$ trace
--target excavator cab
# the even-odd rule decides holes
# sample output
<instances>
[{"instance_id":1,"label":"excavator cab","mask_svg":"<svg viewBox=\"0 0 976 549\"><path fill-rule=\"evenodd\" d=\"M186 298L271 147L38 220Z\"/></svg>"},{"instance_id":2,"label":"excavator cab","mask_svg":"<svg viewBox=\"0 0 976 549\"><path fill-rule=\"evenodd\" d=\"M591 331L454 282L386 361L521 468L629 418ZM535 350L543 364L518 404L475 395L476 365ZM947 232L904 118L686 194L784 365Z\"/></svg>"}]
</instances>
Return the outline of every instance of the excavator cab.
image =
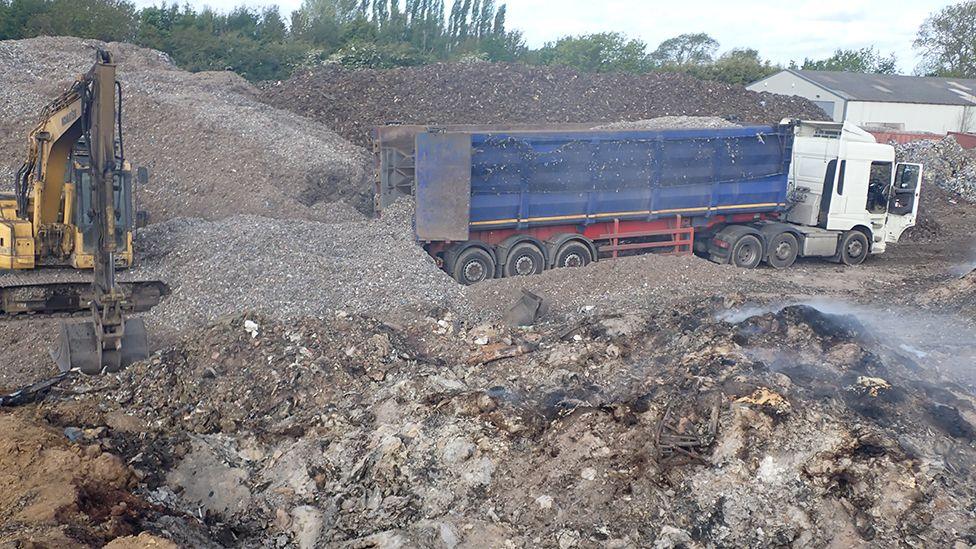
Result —
<instances>
[{"instance_id":1,"label":"excavator cab","mask_svg":"<svg viewBox=\"0 0 976 549\"><path fill-rule=\"evenodd\" d=\"M75 246L82 254L94 256L98 243L98 215L94 208L93 199L93 181L87 144L81 139L72 153L68 178L73 183L74 217L72 222L80 237L80 241ZM128 246L127 236L134 229L132 174L126 164L112 175L112 202L114 217L114 230L111 236L118 251L126 251ZM115 263L117 267L128 267L128 261L116 254Z\"/></svg>"},{"instance_id":2,"label":"excavator cab","mask_svg":"<svg viewBox=\"0 0 976 549\"><path fill-rule=\"evenodd\" d=\"M86 374L113 373L147 357L149 353L148 334L143 320L138 318L125 318L122 306L126 302L123 297L115 301L118 310L99 308L92 304L93 319L88 322L60 324L58 347L51 354L61 371L79 370ZM98 257L101 233L100 216L91 168L90 151L85 139L80 139L72 153L69 177L74 186L75 210L74 225L80 236L82 253ZM127 238L134 226L132 195L132 174L121 157L122 170L115 170L107 184L111 184L111 201L114 219L114 229L106 240L117 249L124 250L128 246ZM127 262L113 256L113 266L126 266Z\"/></svg>"}]
</instances>

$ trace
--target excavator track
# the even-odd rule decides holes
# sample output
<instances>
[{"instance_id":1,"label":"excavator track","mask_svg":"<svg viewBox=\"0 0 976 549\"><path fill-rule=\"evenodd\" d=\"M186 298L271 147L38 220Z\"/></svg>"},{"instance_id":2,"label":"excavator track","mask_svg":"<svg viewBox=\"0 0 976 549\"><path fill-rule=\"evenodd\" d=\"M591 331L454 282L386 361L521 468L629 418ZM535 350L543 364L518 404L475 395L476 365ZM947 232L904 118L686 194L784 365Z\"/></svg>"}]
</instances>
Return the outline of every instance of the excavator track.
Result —
<instances>
[{"instance_id":1,"label":"excavator track","mask_svg":"<svg viewBox=\"0 0 976 549\"><path fill-rule=\"evenodd\" d=\"M60 269L49 271L14 272L0 274L0 320L28 319L49 317L54 318L65 318L80 313L90 313L90 305L94 296L89 273L83 271ZM131 312L147 311L158 304L163 297L169 293L169 288L164 282L155 280L139 280L120 273L118 285L125 295L126 311Z\"/></svg>"}]
</instances>

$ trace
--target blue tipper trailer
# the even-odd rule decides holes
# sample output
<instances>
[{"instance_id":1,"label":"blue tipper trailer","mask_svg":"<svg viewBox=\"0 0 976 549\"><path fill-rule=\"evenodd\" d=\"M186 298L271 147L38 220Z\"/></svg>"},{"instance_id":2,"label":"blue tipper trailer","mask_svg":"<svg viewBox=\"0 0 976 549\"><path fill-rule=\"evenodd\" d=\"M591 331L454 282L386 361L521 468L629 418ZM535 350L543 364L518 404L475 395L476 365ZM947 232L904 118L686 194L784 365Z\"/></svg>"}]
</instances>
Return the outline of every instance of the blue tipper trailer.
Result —
<instances>
[{"instance_id":1,"label":"blue tipper trailer","mask_svg":"<svg viewBox=\"0 0 976 549\"><path fill-rule=\"evenodd\" d=\"M734 220L775 217L785 209L794 134L792 124L730 128L626 131L519 127L515 129L403 126L378 129L374 136L379 160L378 197L388 200L398 192L414 194L416 203L415 237L453 274L461 252L474 248L482 263L460 281L467 283L492 276L505 276L592 261L603 255L655 247L675 253L691 253L694 231ZM520 265L507 264L514 247L529 240L538 252ZM587 247L588 256L577 246L574 254L561 258L559 250L574 240Z\"/></svg>"}]
</instances>

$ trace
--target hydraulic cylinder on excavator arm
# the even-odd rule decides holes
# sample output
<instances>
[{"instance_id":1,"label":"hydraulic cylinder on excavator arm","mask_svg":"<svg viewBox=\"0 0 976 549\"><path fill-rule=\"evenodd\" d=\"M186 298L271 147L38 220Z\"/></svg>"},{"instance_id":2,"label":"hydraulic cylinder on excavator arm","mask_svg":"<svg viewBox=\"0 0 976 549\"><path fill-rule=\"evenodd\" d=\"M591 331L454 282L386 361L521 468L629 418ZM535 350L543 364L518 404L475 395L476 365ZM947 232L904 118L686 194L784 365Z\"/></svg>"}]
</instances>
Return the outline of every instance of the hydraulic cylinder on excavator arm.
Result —
<instances>
[{"instance_id":1,"label":"hydraulic cylinder on excavator arm","mask_svg":"<svg viewBox=\"0 0 976 549\"><path fill-rule=\"evenodd\" d=\"M117 251L115 202L116 190L123 185L124 169L124 158L116 154L115 130L116 126L116 67L109 52L99 48L95 65L85 78L87 85L82 88L82 112L83 135L89 147L88 175L91 179L91 211L87 213L94 222L95 238L92 239L94 262L91 310L92 320L82 323L62 323L59 347L52 353L62 371L78 369L86 373L114 372L148 356L148 338L144 322L140 319L126 319L124 312L126 296L116 283L115 261L113 255Z\"/></svg>"}]
</instances>

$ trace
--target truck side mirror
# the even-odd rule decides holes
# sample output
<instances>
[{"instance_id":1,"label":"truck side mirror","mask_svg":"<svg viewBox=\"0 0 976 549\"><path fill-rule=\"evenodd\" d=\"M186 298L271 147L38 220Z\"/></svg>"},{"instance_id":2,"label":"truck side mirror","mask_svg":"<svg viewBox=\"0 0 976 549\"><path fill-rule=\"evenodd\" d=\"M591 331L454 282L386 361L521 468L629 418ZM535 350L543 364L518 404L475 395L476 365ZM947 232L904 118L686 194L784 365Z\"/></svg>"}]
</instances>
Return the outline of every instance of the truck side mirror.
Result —
<instances>
[{"instance_id":1,"label":"truck side mirror","mask_svg":"<svg viewBox=\"0 0 976 549\"><path fill-rule=\"evenodd\" d=\"M137 177L137 181L140 185L144 185L148 184L149 178L149 173L147 167L138 167L136 175Z\"/></svg>"}]
</instances>

